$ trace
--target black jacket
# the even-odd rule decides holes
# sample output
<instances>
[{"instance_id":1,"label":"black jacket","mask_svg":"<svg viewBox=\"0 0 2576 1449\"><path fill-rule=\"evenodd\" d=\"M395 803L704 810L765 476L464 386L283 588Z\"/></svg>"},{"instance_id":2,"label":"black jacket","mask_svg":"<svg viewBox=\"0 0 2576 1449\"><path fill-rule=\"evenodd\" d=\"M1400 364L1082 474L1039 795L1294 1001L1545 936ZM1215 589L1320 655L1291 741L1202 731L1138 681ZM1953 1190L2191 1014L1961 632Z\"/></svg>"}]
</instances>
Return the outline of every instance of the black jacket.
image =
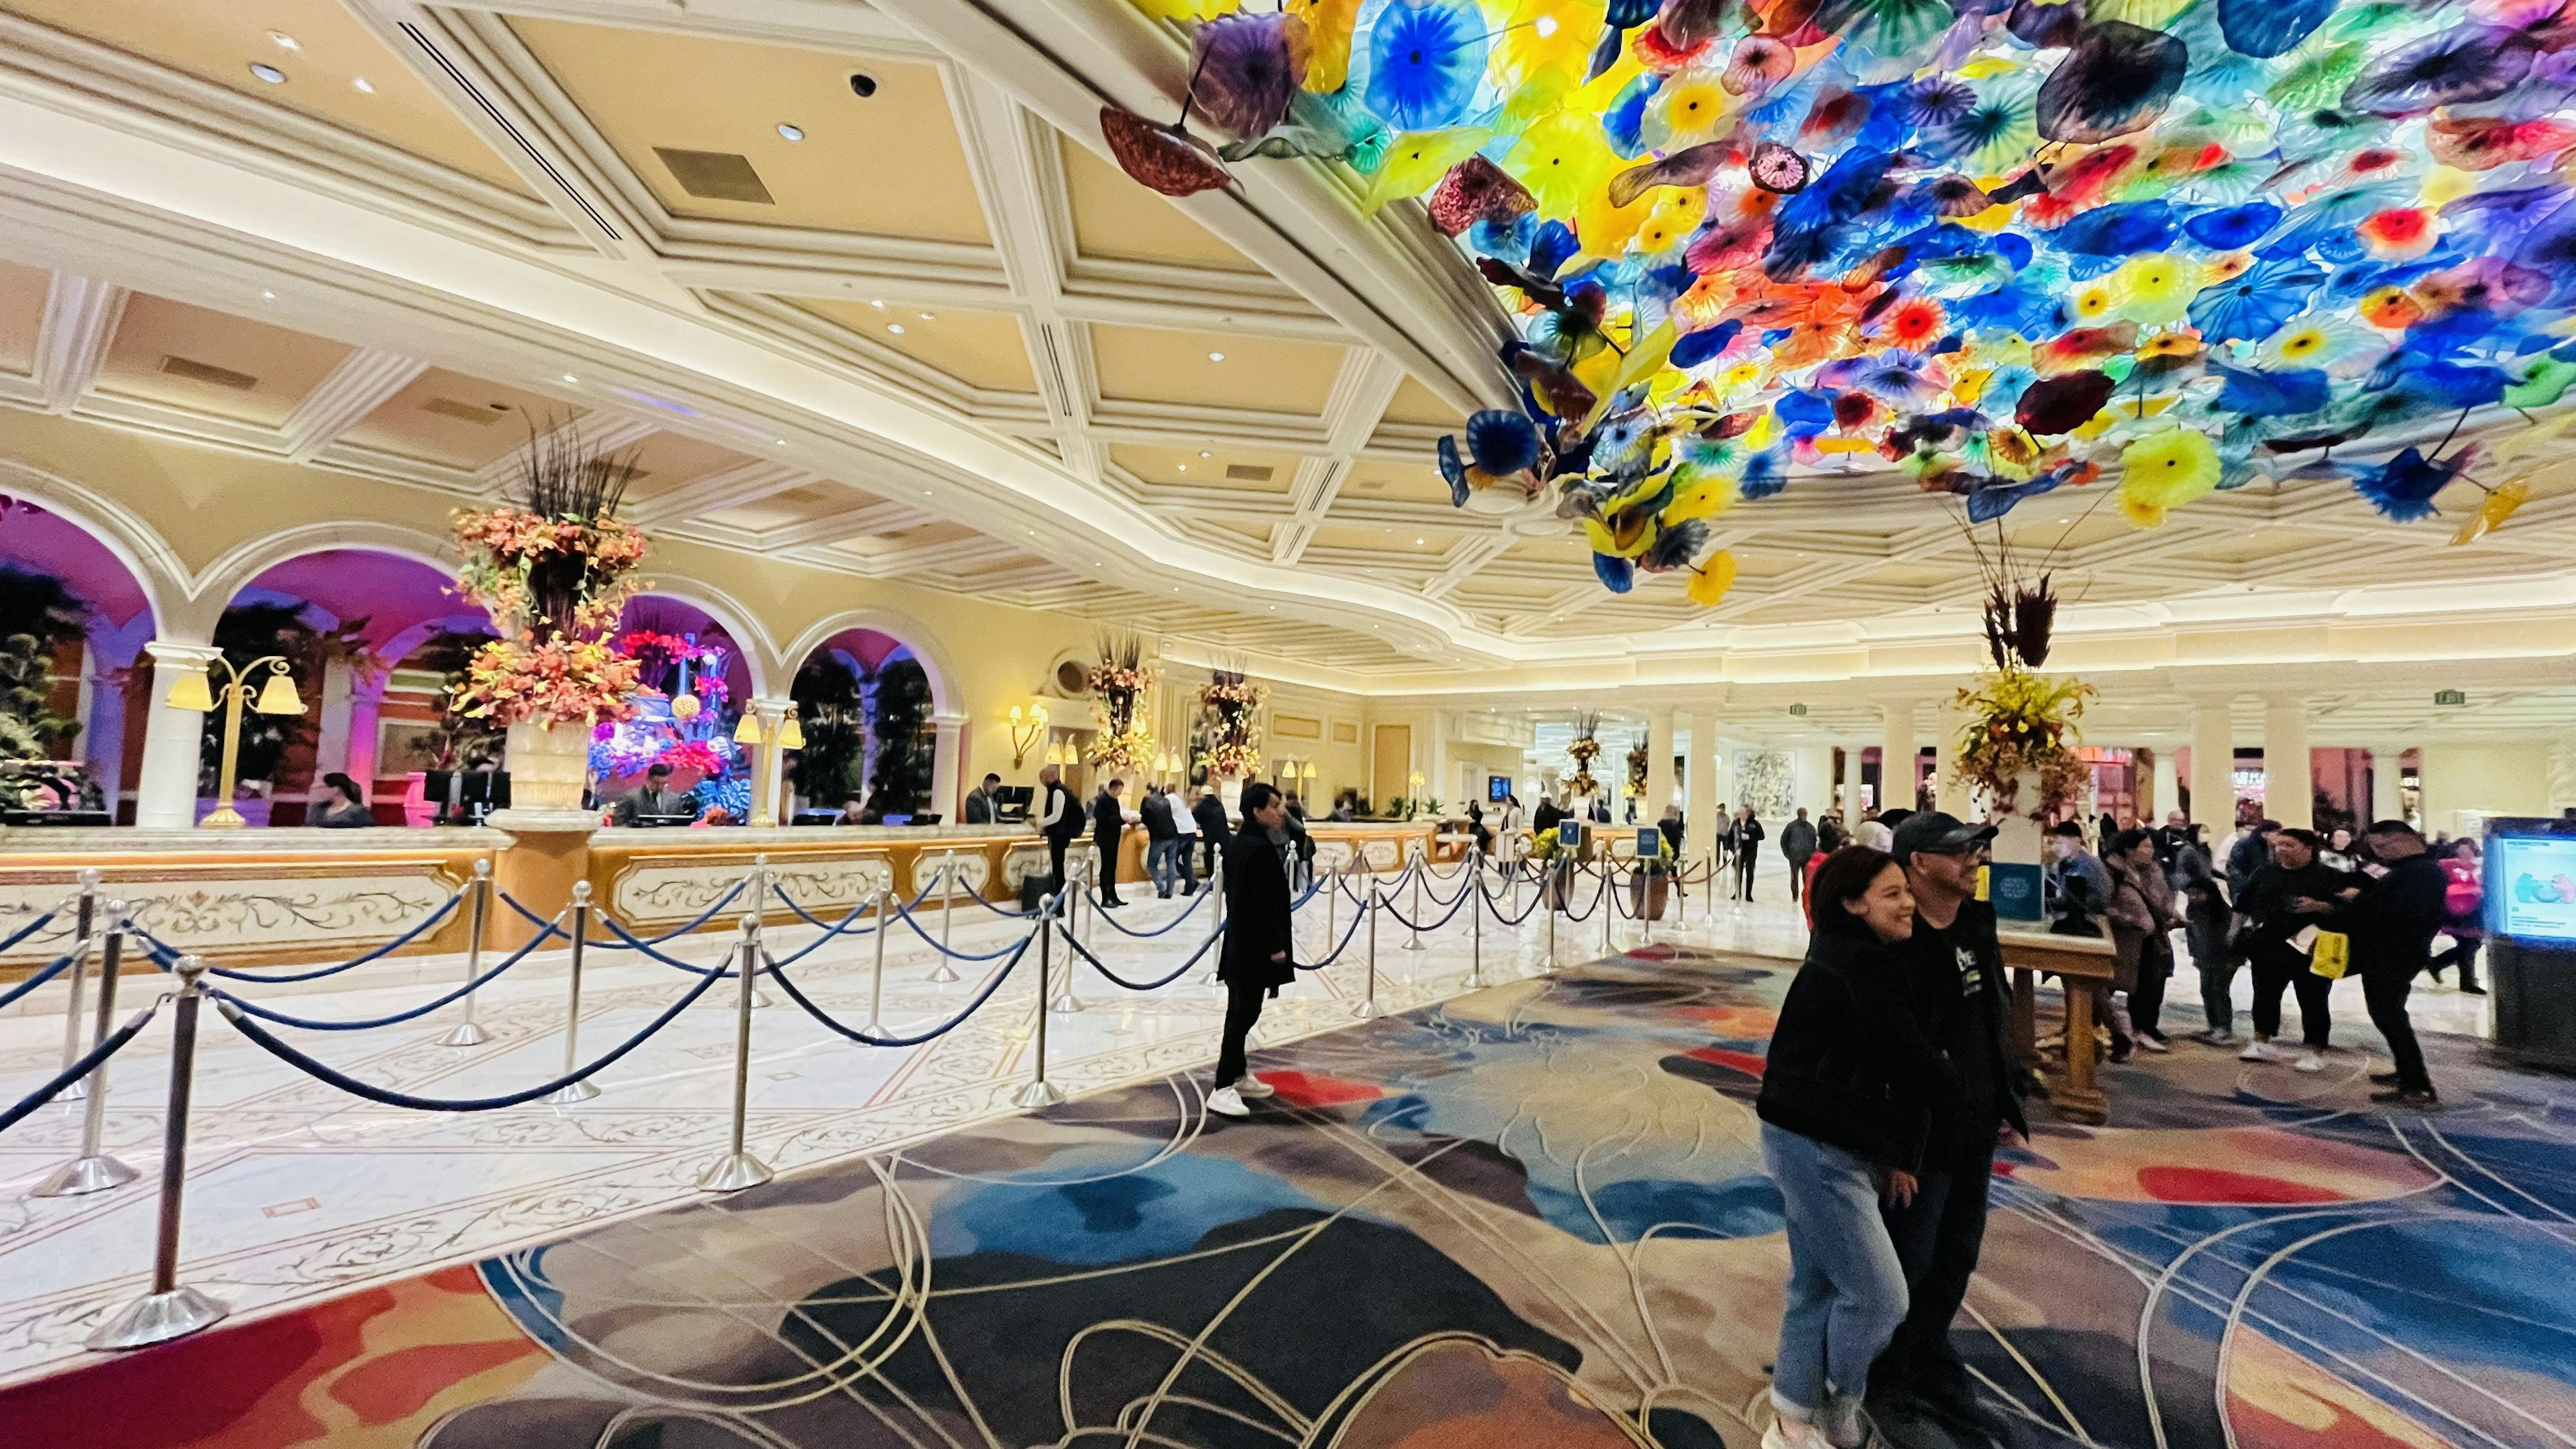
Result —
<instances>
[{"instance_id":1,"label":"black jacket","mask_svg":"<svg viewBox=\"0 0 2576 1449\"><path fill-rule=\"evenodd\" d=\"M1793 819L1780 832L1779 840L1782 853L1792 865L1802 868L1817 849L1818 841L1816 828L1806 820Z\"/></svg>"},{"instance_id":2,"label":"black jacket","mask_svg":"<svg viewBox=\"0 0 2576 1449\"><path fill-rule=\"evenodd\" d=\"M1201 838L1222 848L1231 836L1230 826L1223 803L1213 792L1201 796L1191 810Z\"/></svg>"},{"instance_id":3,"label":"black jacket","mask_svg":"<svg viewBox=\"0 0 2576 1449\"><path fill-rule=\"evenodd\" d=\"M2244 946L2281 946L2310 925L2325 929L2342 929L2325 914L2291 910L2289 902L2302 897L2335 904L2339 893L2357 883L2354 878L2316 861L2293 870L2274 858L2262 862L2236 894L2234 912L2249 920Z\"/></svg>"},{"instance_id":4,"label":"black jacket","mask_svg":"<svg viewBox=\"0 0 2576 1449\"><path fill-rule=\"evenodd\" d=\"M1082 834L1086 815L1069 789L1059 781L1046 786L1044 798L1039 802L1034 819L1039 824L1044 836L1051 841L1069 842Z\"/></svg>"},{"instance_id":5,"label":"black jacket","mask_svg":"<svg viewBox=\"0 0 2576 1449\"><path fill-rule=\"evenodd\" d=\"M1976 954L1980 968L1980 990L1986 1031L1991 1035L1983 1053L1995 1073L1990 1095L2002 1121L2027 1138L2029 1129L2022 1103L2033 1083L2009 1037L2010 997L1992 904L1971 900L1962 904L1946 935ZM1934 1048L1958 1062L1955 1045L1969 1025L1954 965L1925 962L1920 953L1907 953L1918 964L1914 987L1919 1020ZM1989 1123L1960 1123L1982 1140ZM1934 1132L1937 1145L1945 1133ZM1926 928L1918 915L1918 932Z\"/></svg>"},{"instance_id":6,"label":"black jacket","mask_svg":"<svg viewBox=\"0 0 2576 1449\"><path fill-rule=\"evenodd\" d=\"M995 824L995 798L979 787L967 794L963 808L963 824Z\"/></svg>"},{"instance_id":7,"label":"black jacket","mask_svg":"<svg viewBox=\"0 0 2576 1449\"><path fill-rule=\"evenodd\" d=\"M1793 979L1774 1031L1755 1111L1764 1122L1851 1151L1887 1168L1919 1171L1933 1112L1946 1106L1956 1088L1945 1063L1922 1033L1912 986L1897 952L1869 936L1835 930L1814 935L1805 962Z\"/></svg>"},{"instance_id":8,"label":"black jacket","mask_svg":"<svg viewBox=\"0 0 2576 1449\"><path fill-rule=\"evenodd\" d=\"M1173 838L1177 835L1172 816L1173 806L1167 794L1148 793L1139 805L1138 812L1150 840L1159 841Z\"/></svg>"},{"instance_id":9,"label":"black jacket","mask_svg":"<svg viewBox=\"0 0 2576 1449\"><path fill-rule=\"evenodd\" d=\"M1091 808L1091 822L1095 838L1106 841L1115 841L1122 833L1125 826L1124 812L1120 802L1105 791L1094 798Z\"/></svg>"},{"instance_id":10,"label":"black jacket","mask_svg":"<svg viewBox=\"0 0 2576 1449\"><path fill-rule=\"evenodd\" d=\"M2396 861L2381 878L2363 881L2361 896L2325 924L2350 936L2351 967L2361 973L2409 978L2429 965L2432 938L2445 922L2447 878L2439 862L2428 852Z\"/></svg>"},{"instance_id":11,"label":"black jacket","mask_svg":"<svg viewBox=\"0 0 2576 1449\"><path fill-rule=\"evenodd\" d=\"M1294 979L1290 898L1285 863L1265 830L1251 821L1225 847L1224 884L1227 915L1218 971L1219 980L1268 988L1271 994ZM1273 952L1287 952L1281 960L1270 960Z\"/></svg>"}]
</instances>

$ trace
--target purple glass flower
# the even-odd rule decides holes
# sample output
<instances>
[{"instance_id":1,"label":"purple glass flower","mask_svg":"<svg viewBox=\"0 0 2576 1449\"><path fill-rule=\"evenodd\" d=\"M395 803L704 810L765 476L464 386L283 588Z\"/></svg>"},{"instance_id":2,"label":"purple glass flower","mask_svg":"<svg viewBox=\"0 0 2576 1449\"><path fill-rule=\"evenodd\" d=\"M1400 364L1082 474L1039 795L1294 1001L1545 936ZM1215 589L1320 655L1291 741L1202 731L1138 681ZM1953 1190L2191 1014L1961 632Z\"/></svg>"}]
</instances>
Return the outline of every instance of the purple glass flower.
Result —
<instances>
[{"instance_id":1,"label":"purple glass flower","mask_svg":"<svg viewBox=\"0 0 2576 1449\"><path fill-rule=\"evenodd\" d=\"M1202 117L1220 129L1241 138L1259 137L1280 121L1304 78L1311 47L1305 21L1293 14L1235 12L1201 25L1194 36L1192 107Z\"/></svg>"}]
</instances>

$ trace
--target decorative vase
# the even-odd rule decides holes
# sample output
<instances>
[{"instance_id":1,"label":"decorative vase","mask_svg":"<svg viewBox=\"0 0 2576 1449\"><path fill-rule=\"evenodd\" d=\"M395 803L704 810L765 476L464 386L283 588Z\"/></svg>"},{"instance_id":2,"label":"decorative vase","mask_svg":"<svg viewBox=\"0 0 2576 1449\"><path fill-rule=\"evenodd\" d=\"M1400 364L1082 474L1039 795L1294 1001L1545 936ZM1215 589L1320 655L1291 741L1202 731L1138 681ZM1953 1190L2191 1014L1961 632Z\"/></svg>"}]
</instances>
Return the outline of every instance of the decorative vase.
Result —
<instances>
[{"instance_id":1,"label":"decorative vase","mask_svg":"<svg viewBox=\"0 0 2576 1449\"><path fill-rule=\"evenodd\" d=\"M551 723L524 720L507 728L505 761L509 775L511 807L490 817L490 823L506 830L588 830L597 827L597 817L581 805L586 782L591 727L579 722Z\"/></svg>"}]
</instances>

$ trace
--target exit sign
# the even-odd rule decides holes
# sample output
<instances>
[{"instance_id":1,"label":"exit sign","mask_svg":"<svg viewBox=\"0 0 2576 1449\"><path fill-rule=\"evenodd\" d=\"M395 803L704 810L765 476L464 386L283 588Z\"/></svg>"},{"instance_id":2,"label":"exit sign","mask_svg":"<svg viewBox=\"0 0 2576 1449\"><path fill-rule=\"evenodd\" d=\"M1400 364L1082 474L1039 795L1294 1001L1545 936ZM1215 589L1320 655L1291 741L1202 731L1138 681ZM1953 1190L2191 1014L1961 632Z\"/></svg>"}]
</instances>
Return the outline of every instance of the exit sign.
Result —
<instances>
[{"instance_id":1,"label":"exit sign","mask_svg":"<svg viewBox=\"0 0 2576 1449\"><path fill-rule=\"evenodd\" d=\"M2435 691L2432 702L2437 706L2465 706L2468 700L2464 691L2452 689Z\"/></svg>"}]
</instances>

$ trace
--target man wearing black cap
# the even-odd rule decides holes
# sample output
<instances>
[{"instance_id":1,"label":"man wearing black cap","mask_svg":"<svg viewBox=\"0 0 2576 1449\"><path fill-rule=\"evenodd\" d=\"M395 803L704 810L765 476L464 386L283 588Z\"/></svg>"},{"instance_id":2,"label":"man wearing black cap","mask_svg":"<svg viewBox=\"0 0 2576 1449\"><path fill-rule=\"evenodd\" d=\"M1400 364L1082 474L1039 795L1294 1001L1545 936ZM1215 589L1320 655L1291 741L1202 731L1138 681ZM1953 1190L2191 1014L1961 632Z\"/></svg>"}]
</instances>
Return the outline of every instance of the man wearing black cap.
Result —
<instances>
[{"instance_id":1,"label":"man wearing black cap","mask_svg":"<svg viewBox=\"0 0 2576 1449\"><path fill-rule=\"evenodd\" d=\"M2371 1095L2375 1103L2423 1109L2439 1105L2406 1005L2414 977L2430 965L2432 939L2445 920L2447 878L2420 834L2401 819L2373 822L2366 835L2371 854L2384 868L2330 924L2349 935L2351 965L2362 977L2369 1014L2388 1042L2395 1071L2375 1078L2387 1088Z\"/></svg>"},{"instance_id":2,"label":"man wearing black cap","mask_svg":"<svg viewBox=\"0 0 2576 1449\"><path fill-rule=\"evenodd\" d=\"M2009 1427L1976 1397L1975 1386L1950 1337L1982 1248L1993 1156L2005 1127L2028 1134L2021 1104L2028 1077L2006 1041L2007 996L1993 910L1975 897L1995 827L1966 824L1942 811L1908 813L1895 828L1891 852L1904 870L1916 902L1913 936L1896 947L1908 961L1915 1004L1926 1038L1944 1053L1955 1073L1956 1093L1935 1106L1917 1191L1909 1202L1883 1204L1883 1215L1907 1278L1911 1302L1906 1320L1872 1368L1867 1402L1883 1433L1908 1448L2005 1443Z\"/></svg>"}]
</instances>

